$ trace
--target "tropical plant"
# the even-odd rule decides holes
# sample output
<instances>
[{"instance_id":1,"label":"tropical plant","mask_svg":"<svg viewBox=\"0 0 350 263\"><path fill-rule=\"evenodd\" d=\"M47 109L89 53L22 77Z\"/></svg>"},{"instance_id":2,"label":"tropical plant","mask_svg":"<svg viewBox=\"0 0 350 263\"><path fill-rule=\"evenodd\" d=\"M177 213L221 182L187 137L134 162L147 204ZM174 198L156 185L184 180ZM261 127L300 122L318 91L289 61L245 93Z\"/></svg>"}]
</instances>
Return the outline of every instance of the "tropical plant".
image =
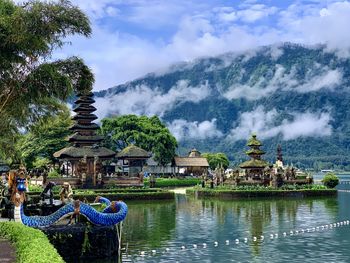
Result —
<instances>
[{"instance_id":1,"label":"tropical plant","mask_svg":"<svg viewBox=\"0 0 350 263\"><path fill-rule=\"evenodd\" d=\"M33 168L42 169L42 168L47 169L49 165L51 162L48 158L38 157L34 160L32 167L33 165Z\"/></svg>"},{"instance_id":2,"label":"tropical plant","mask_svg":"<svg viewBox=\"0 0 350 263\"><path fill-rule=\"evenodd\" d=\"M56 116L50 117L44 120L38 122L33 125L28 133L22 136L22 138L18 141L17 146L21 155L20 158L26 165L27 168L33 168L31 167L39 168L41 167L37 167L43 159L49 161L54 162L53 153L65 147L68 143L65 138L70 134L69 127L72 123L70 117L70 113L68 108L66 107L63 111Z\"/></svg>"},{"instance_id":3,"label":"tropical plant","mask_svg":"<svg viewBox=\"0 0 350 263\"><path fill-rule=\"evenodd\" d=\"M65 43L63 39L67 36L76 34L88 36L92 33L88 18L80 9L74 6L68 0L52 1L29 1L19 5L9 0L1 0L0 5L0 113L1 118L0 127L0 144L1 154L7 157L13 148L13 144L20 129L26 128L38 120L62 111L62 101L66 100L73 92L86 92L91 90L94 78L89 68L77 56L54 61L51 57L53 50L62 47Z\"/></svg>"},{"instance_id":4,"label":"tropical plant","mask_svg":"<svg viewBox=\"0 0 350 263\"><path fill-rule=\"evenodd\" d=\"M216 170L214 169L223 167L221 168L227 169L229 165L229 160L225 153L203 153L202 156L206 158L209 164L211 170Z\"/></svg>"},{"instance_id":5,"label":"tropical plant","mask_svg":"<svg viewBox=\"0 0 350 263\"><path fill-rule=\"evenodd\" d=\"M322 182L326 187L331 188L335 188L339 183L339 178L333 173L327 173L322 180Z\"/></svg>"}]
</instances>

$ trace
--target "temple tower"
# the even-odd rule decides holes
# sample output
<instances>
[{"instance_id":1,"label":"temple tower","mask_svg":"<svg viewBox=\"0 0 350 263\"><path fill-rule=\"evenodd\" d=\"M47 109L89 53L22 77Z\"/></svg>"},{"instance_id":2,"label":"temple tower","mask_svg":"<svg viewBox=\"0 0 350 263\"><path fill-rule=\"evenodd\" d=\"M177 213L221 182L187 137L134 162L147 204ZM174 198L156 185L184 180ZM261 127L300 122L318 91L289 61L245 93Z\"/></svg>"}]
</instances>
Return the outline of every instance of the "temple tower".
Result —
<instances>
[{"instance_id":1,"label":"temple tower","mask_svg":"<svg viewBox=\"0 0 350 263\"><path fill-rule=\"evenodd\" d=\"M284 168L283 167L283 160L282 149L280 144L278 144L277 149L276 165L278 167Z\"/></svg>"},{"instance_id":2,"label":"temple tower","mask_svg":"<svg viewBox=\"0 0 350 263\"><path fill-rule=\"evenodd\" d=\"M245 153L251 158L251 159L247 161L240 164L240 168L244 169L247 179L260 180L263 178L264 172L264 168L270 165L269 164L269 163L261 158L261 156L266 153L259 148L262 146L262 143L258 140L256 135L254 133L249 140L248 139L247 146L251 148Z\"/></svg>"},{"instance_id":3,"label":"temple tower","mask_svg":"<svg viewBox=\"0 0 350 263\"><path fill-rule=\"evenodd\" d=\"M96 124L92 122L97 119L96 115L92 114L96 109L92 104L96 101L92 98L93 94L90 93L86 95L78 94L81 96L75 101L76 107L72 110L77 114L71 119L75 121L74 125L70 129L75 133L69 137L68 141L72 143L73 145L78 147L81 146L91 146L99 144L103 139L100 135L96 135L96 131L100 127Z\"/></svg>"},{"instance_id":4,"label":"temple tower","mask_svg":"<svg viewBox=\"0 0 350 263\"><path fill-rule=\"evenodd\" d=\"M92 113L97 109L91 105L95 102L93 98L93 93L90 92L85 94L78 94L78 98L75 102L75 106L73 110L76 114L71 118L74 122L73 126L69 128L74 133L67 139L72 145L54 153L54 157L58 158L63 162L69 162L72 169L72 175L81 179L82 184L87 186L91 185L96 186L96 178L98 174L102 173L102 161L113 159L115 156L115 152L99 145L103 138L95 133L97 129L98 131L99 127L96 123L92 122L97 119L97 116Z\"/></svg>"},{"instance_id":5,"label":"temple tower","mask_svg":"<svg viewBox=\"0 0 350 263\"><path fill-rule=\"evenodd\" d=\"M279 144L278 143L277 150L277 160L278 160L282 162L283 162L283 158L281 145Z\"/></svg>"}]
</instances>

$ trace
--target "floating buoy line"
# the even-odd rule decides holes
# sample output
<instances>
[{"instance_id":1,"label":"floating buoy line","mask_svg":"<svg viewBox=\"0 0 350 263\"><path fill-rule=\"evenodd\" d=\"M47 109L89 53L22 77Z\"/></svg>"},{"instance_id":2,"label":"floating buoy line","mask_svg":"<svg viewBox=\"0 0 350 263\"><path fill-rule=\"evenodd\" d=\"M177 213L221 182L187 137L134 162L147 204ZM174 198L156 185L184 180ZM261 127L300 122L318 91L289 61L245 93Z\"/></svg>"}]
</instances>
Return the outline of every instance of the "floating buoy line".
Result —
<instances>
[{"instance_id":1,"label":"floating buoy line","mask_svg":"<svg viewBox=\"0 0 350 263\"><path fill-rule=\"evenodd\" d=\"M246 237L242 238L235 238L231 240L217 241L207 242L192 244L183 244L177 248L175 247L156 250L154 249L146 251L139 251L138 256L145 257L155 256L160 254L165 255L173 252L190 250L205 249L209 247L230 246L230 245L235 246L239 245L241 243L245 244L252 243L261 243L270 241L281 238L281 239L310 233L319 232L323 232L345 226L349 226L350 222L349 220L342 221L311 227L302 229L292 230L286 232L276 233L267 234L259 236L254 236L250 238ZM127 253L126 257L131 257Z\"/></svg>"}]
</instances>

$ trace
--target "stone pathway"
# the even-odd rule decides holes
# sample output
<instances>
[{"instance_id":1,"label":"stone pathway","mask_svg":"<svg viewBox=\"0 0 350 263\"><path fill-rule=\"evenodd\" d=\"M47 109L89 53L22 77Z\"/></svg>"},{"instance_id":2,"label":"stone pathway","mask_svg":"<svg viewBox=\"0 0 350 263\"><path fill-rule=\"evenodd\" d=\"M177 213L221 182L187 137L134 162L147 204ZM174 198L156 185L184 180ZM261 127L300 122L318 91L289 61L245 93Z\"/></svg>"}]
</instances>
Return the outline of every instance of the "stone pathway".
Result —
<instances>
[{"instance_id":1,"label":"stone pathway","mask_svg":"<svg viewBox=\"0 0 350 263\"><path fill-rule=\"evenodd\" d=\"M9 263L16 262L16 256L14 247L12 246L10 242L4 239L0 238L0 263Z\"/></svg>"}]
</instances>

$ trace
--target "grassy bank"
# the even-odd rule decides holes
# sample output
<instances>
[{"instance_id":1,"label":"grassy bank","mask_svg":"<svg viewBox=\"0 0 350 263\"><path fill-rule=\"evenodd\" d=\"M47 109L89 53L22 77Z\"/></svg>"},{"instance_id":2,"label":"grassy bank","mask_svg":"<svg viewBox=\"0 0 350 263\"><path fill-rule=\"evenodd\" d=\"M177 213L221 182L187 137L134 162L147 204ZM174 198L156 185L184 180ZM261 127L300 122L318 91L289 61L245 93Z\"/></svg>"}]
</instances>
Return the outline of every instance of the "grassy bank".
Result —
<instances>
[{"instance_id":1,"label":"grassy bank","mask_svg":"<svg viewBox=\"0 0 350 263\"><path fill-rule=\"evenodd\" d=\"M63 263L63 260L56 250L51 244L45 234L39 230L31 228L19 223L11 222L0 222L0 236L5 238L9 240L15 247L16 251L17 262L26 263Z\"/></svg>"},{"instance_id":2,"label":"grassy bank","mask_svg":"<svg viewBox=\"0 0 350 263\"><path fill-rule=\"evenodd\" d=\"M213 197L229 199L248 198L271 197L302 197L325 196L333 196L337 195L337 189L317 188L281 189L268 188L262 189L238 189L218 188L214 189L206 188L194 187L194 188L186 190L186 194L195 195L199 197Z\"/></svg>"}]
</instances>

